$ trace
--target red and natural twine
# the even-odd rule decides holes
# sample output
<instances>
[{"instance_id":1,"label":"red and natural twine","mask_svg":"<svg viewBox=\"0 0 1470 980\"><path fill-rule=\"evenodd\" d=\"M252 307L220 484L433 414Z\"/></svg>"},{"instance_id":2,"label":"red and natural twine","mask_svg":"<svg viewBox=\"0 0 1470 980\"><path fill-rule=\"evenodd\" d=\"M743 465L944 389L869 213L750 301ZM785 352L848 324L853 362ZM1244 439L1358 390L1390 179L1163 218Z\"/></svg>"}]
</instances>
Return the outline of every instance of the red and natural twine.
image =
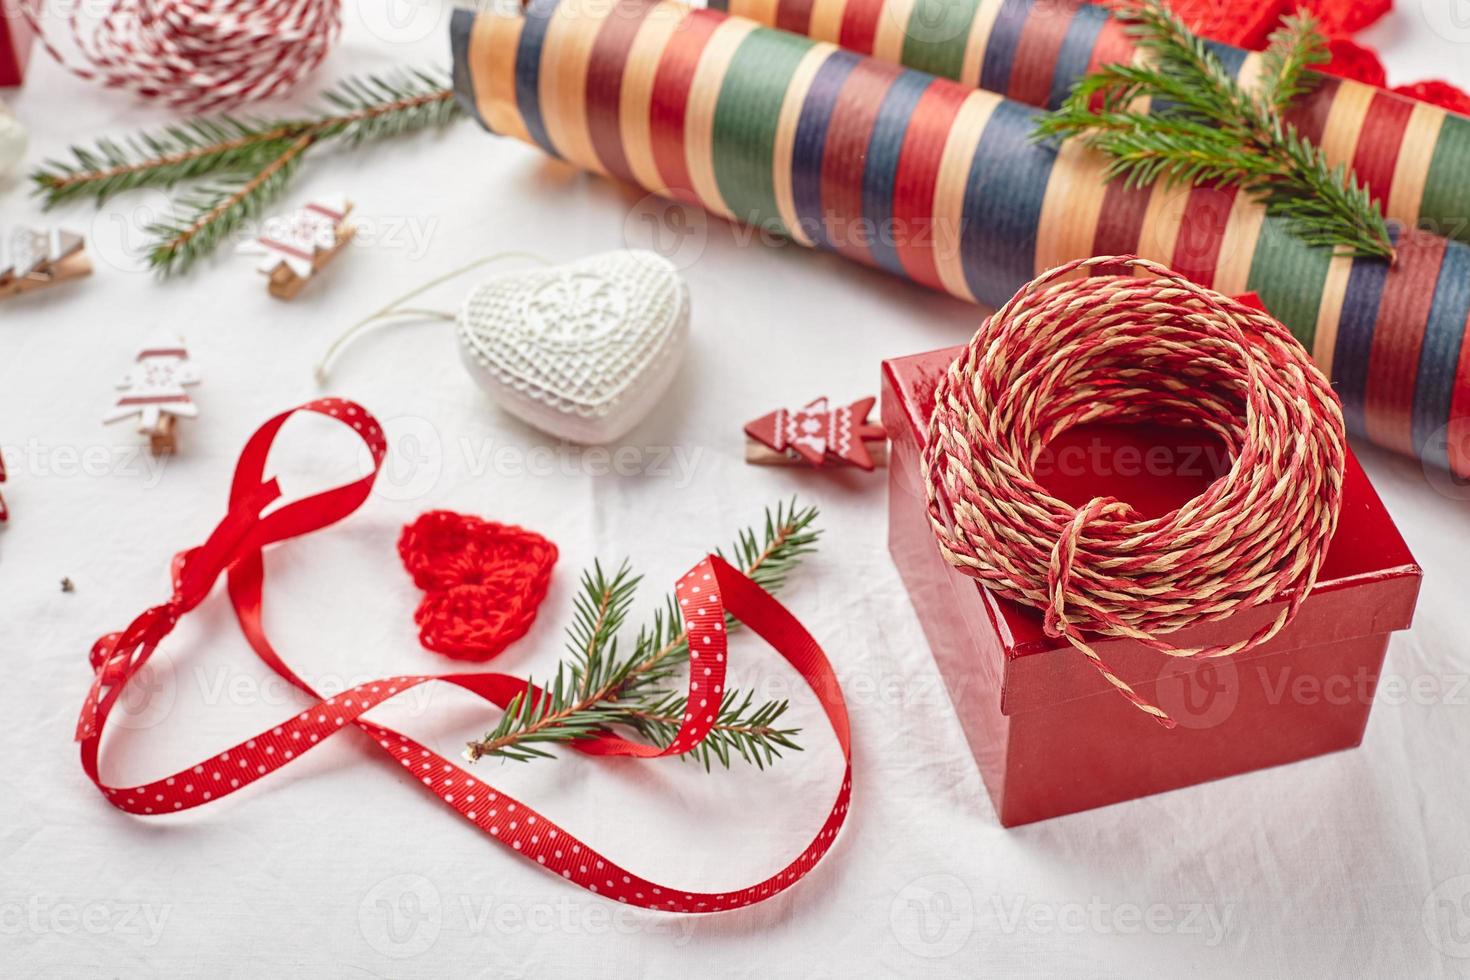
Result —
<instances>
[{"instance_id":1,"label":"red and natural twine","mask_svg":"<svg viewBox=\"0 0 1470 980\"><path fill-rule=\"evenodd\" d=\"M1026 285L985 323L939 384L924 457L930 519L945 559L1001 596L1043 609L1046 633L1067 638L1134 705L1171 728L1174 722L1111 670L1085 634L1129 638L1175 657L1208 658L1238 654L1270 639L1289 623L1314 584L1337 523L1345 459L1343 419L1337 397L1297 340L1272 317L1200 286L1157 264L1130 257L1100 257L1063 265ZM1078 509L1052 495L1034 476L1038 457L1057 434L1082 423L1145 423L1204 429L1218 437L1230 454L1231 467L1204 492L1169 514L1146 520L1124 501L1099 496ZM1279 600L1285 603L1270 622L1245 639L1212 647L1175 647L1161 636Z\"/></svg>"},{"instance_id":2,"label":"red and natural twine","mask_svg":"<svg viewBox=\"0 0 1470 980\"><path fill-rule=\"evenodd\" d=\"M43 0L20 0L19 8L49 53L74 74L184 110L204 112L283 95L320 63L330 49L340 29L340 0L111 0L95 22L83 23L80 15L85 5L76 2L67 15ZM49 25L64 19L74 51L70 56L57 48Z\"/></svg>"}]
</instances>

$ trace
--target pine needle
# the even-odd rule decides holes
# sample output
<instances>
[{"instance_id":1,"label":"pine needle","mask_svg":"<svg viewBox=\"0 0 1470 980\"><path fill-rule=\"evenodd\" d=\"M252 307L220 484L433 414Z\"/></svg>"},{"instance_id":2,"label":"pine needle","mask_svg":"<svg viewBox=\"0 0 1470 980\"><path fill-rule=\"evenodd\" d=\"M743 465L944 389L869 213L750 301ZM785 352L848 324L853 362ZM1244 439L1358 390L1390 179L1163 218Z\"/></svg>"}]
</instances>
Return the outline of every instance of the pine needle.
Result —
<instances>
[{"instance_id":1,"label":"pine needle","mask_svg":"<svg viewBox=\"0 0 1470 980\"><path fill-rule=\"evenodd\" d=\"M176 199L174 215L147 228L153 239L147 258L151 267L165 277L188 269L284 193L303 159L316 147L331 141L350 147L444 125L460 115L446 76L435 71L405 70L382 76L349 78L324 94L321 111L307 118L270 120L229 115L197 119L120 139L99 138L91 147L73 146L67 159L48 161L30 175L33 187L47 208L76 199L91 198L97 205L118 194L148 187L170 188L184 182L207 181Z\"/></svg>"},{"instance_id":2,"label":"pine needle","mask_svg":"<svg viewBox=\"0 0 1470 980\"><path fill-rule=\"evenodd\" d=\"M519 762L552 756L543 746L577 741L620 727L654 744L669 745L680 727L687 698L671 681L689 662L687 636L674 595L669 595L637 635L628 655L620 655L618 635L625 623L641 580L625 562L610 575L598 562L584 574L566 639L570 656L538 695L533 682L507 706L496 727L467 747L471 761L490 755ZM753 694L727 689L712 732L688 754L710 771L714 762L728 768L736 757L763 770L787 751L801 750L794 738L800 731L778 724L790 705L785 700L756 703ZM726 558L769 592L779 589L801 558L812 551L819 533L811 528L818 514L814 507L797 508L795 501L768 509L761 534L751 528L740 533ZM739 625L727 614L728 630Z\"/></svg>"},{"instance_id":3,"label":"pine needle","mask_svg":"<svg viewBox=\"0 0 1470 980\"><path fill-rule=\"evenodd\" d=\"M1285 219L1295 234L1309 245L1392 259L1395 250L1386 219L1369 191L1345 165L1332 166L1321 151L1281 117L1318 80L1309 69L1327 60L1326 45L1313 17L1304 11L1285 19L1262 58L1262 77L1256 92L1247 92L1225 69L1217 56L1160 0L1139 0L1116 10L1148 59L1141 65L1110 64L1079 80L1061 107L1039 119L1034 138L1078 137L1108 158L1105 177L1137 188L1161 182L1214 187L1237 186L1264 204L1268 213ZM1150 100L1148 110L1137 108L1141 99Z\"/></svg>"}]
</instances>

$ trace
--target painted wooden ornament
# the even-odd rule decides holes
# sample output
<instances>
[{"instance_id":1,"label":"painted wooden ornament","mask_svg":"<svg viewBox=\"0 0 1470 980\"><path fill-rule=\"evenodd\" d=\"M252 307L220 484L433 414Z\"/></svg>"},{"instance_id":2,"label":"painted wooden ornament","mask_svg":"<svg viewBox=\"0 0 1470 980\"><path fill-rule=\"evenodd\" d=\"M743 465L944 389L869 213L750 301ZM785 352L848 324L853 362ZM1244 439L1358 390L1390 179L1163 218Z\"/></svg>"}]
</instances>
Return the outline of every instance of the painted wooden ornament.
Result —
<instances>
[{"instance_id":1,"label":"painted wooden ornament","mask_svg":"<svg viewBox=\"0 0 1470 980\"><path fill-rule=\"evenodd\" d=\"M172 454L176 449L176 420L181 417L196 418L199 412L185 387L199 383L200 378L182 341L175 337L162 337L136 354L135 363L118 386L121 392L114 407L103 419L106 424L136 417L138 431L150 438L150 450L157 455Z\"/></svg>"},{"instance_id":2,"label":"painted wooden ornament","mask_svg":"<svg viewBox=\"0 0 1470 980\"><path fill-rule=\"evenodd\" d=\"M85 251L85 243L80 235L58 229L39 230L18 226L7 229L0 237L0 299L48 287L90 274L92 269Z\"/></svg>"},{"instance_id":3,"label":"painted wooden ornament","mask_svg":"<svg viewBox=\"0 0 1470 980\"><path fill-rule=\"evenodd\" d=\"M547 433L578 443L604 443L621 437L644 417L668 388L681 362L687 343L690 305L687 287L670 261L654 252L625 250L605 253L564 265L498 277L474 288L461 308L456 326L464 361L476 381L508 412Z\"/></svg>"},{"instance_id":4,"label":"painted wooden ornament","mask_svg":"<svg viewBox=\"0 0 1470 980\"><path fill-rule=\"evenodd\" d=\"M867 421L876 399L867 397L844 406L830 408L827 397L821 397L797 410L778 409L746 424L746 462L763 465L853 466L869 471L886 464L887 446L883 427Z\"/></svg>"},{"instance_id":5,"label":"painted wooden ornament","mask_svg":"<svg viewBox=\"0 0 1470 980\"><path fill-rule=\"evenodd\" d=\"M238 252L262 257L256 269L268 277L268 292L275 298L290 300L351 242L356 229L346 221L354 205L340 195L309 203L293 211L273 217L263 223L261 236L240 244Z\"/></svg>"}]
</instances>

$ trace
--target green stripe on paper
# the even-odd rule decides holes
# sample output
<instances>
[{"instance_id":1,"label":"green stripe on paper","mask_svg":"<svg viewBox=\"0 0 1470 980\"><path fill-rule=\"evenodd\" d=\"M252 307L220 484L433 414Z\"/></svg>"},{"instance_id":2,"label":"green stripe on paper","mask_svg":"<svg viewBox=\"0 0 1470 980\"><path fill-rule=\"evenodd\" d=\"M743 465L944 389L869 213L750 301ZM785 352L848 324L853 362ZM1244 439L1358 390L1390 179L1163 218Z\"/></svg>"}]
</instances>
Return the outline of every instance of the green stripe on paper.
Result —
<instances>
[{"instance_id":1,"label":"green stripe on paper","mask_svg":"<svg viewBox=\"0 0 1470 980\"><path fill-rule=\"evenodd\" d=\"M1421 225L1424 229L1442 236L1470 242L1470 119L1450 114L1445 119L1432 157L1421 207Z\"/></svg>"},{"instance_id":2,"label":"green stripe on paper","mask_svg":"<svg viewBox=\"0 0 1470 980\"><path fill-rule=\"evenodd\" d=\"M957 81L962 73L970 31L981 0L916 0L905 28L905 39L900 58L902 65Z\"/></svg>"},{"instance_id":3,"label":"green stripe on paper","mask_svg":"<svg viewBox=\"0 0 1470 980\"><path fill-rule=\"evenodd\" d=\"M748 35L735 51L720 90L714 116L712 153L714 172L722 197L737 219L773 231L788 235L775 198L773 168L774 146L782 105L799 62L814 45L809 39L780 31L759 28Z\"/></svg>"},{"instance_id":4,"label":"green stripe on paper","mask_svg":"<svg viewBox=\"0 0 1470 980\"><path fill-rule=\"evenodd\" d=\"M1307 246L1288 229L1282 220L1267 218L1263 223L1248 278L1247 289L1257 293L1270 313L1288 327L1308 351L1312 350L1326 280L1333 252L1329 249Z\"/></svg>"}]
</instances>

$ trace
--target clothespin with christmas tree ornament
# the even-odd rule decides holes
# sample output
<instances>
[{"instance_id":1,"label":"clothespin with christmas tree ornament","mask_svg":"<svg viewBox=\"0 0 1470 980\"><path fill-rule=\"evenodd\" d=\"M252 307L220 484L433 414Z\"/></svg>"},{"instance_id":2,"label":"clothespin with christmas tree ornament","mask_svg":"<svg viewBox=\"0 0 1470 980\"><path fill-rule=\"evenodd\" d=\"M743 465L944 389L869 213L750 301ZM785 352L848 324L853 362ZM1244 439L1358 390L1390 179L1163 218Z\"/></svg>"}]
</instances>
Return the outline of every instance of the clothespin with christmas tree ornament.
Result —
<instances>
[{"instance_id":1,"label":"clothespin with christmas tree ornament","mask_svg":"<svg viewBox=\"0 0 1470 980\"><path fill-rule=\"evenodd\" d=\"M244 243L238 249L241 253L262 256L257 269L268 277L268 291L274 297L285 300L293 299L308 282L339 254L352 240L356 229L346 221L353 205L341 195L318 201L312 201L294 211L267 219L258 238Z\"/></svg>"},{"instance_id":2,"label":"clothespin with christmas tree ornament","mask_svg":"<svg viewBox=\"0 0 1470 980\"><path fill-rule=\"evenodd\" d=\"M157 455L173 454L177 447L175 428L178 418L197 418L198 410L184 386L198 384L200 379L182 342L176 338L164 338L138 352L133 366L118 386L122 391L114 407L104 418L104 423L112 423L136 416L138 431L150 437L150 451Z\"/></svg>"},{"instance_id":3,"label":"clothespin with christmas tree ornament","mask_svg":"<svg viewBox=\"0 0 1470 980\"><path fill-rule=\"evenodd\" d=\"M11 227L0 238L0 299L49 287L58 283L88 275L93 270L85 251L85 242L80 235L59 229L39 230L23 227Z\"/></svg>"},{"instance_id":4,"label":"clothespin with christmas tree ornament","mask_svg":"<svg viewBox=\"0 0 1470 980\"><path fill-rule=\"evenodd\" d=\"M829 408L827 397L821 397L796 410L778 409L745 425L747 462L760 465L853 466L870 471L887 463L887 445L883 427L866 421L877 399L868 397L838 408Z\"/></svg>"}]
</instances>

